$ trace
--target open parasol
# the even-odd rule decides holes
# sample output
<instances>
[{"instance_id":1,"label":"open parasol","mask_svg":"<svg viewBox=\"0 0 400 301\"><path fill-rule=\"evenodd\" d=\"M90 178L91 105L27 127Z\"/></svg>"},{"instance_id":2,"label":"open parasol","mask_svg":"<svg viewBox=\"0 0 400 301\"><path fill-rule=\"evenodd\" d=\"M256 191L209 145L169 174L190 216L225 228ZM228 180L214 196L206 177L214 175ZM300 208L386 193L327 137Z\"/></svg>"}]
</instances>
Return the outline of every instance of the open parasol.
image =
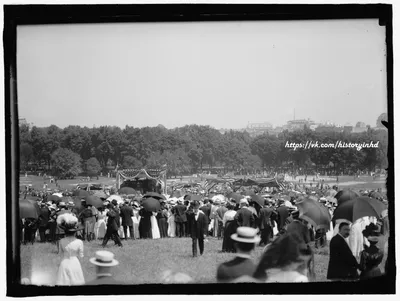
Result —
<instances>
[{"instance_id":1,"label":"open parasol","mask_svg":"<svg viewBox=\"0 0 400 301\"><path fill-rule=\"evenodd\" d=\"M229 194L226 196L230 199L235 199L233 200L237 203L244 197L239 194L233 192Z\"/></svg>"},{"instance_id":2,"label":"open parasol","mask_svg":"<svg viewBox=\"0 0 400 301\"><path fill-rule=\"evenodd\" d=\"M256 195L252 195L251 197L252 201L258 204L261 208L265 205L265 201L264 198L260 197L262 196Z\"/></svg>"},{"instance_id":3,"label":"open parasol","mask_svg":"<svg viewBox=\"0 0 400 301\"><path fill-rule=\"evenodd\" d=\"M32 218L36 219L40 216L41 212L40 208L37 202L31 200L25 199L20 199L19 201L19 205L20 219L25 218Z\"/></svg>"},{"instance_id":4,"label":"open parasol","mask_svg":"<svg viewBox=\"0 0 400 301\"><path fill-rule=\"evenodd\" d=\"M134 189L130 187L122 187L124 188L120 188L118 192L120 194L126 194L124 195L134 194L136 193L135 189Z\"/></svg>"},{"instance_id":5,"label":"open parasol","mask_svg":"<svg viewBox=\"0 0 400 301\"><path fill-rule=\"evenodd\" d=\"M360 218L366 217L371 217L373 216L379 218L384 210L388 208L380 201L374 198L372 198L365 196L361 196L363 197L358 197L347 201L338 205L334 212L333 217L334 220L341 219L346 219L352 222L354 222Z\"/></svg>"},{"instance_id":6,"label":"open parasol","mask_svg":"<svg viewBox=\"0 0 400 301\"><path fill-rule=\"evenodd\" d=\"M77 189L79 190L74 190L73 192L73 196L77 196L83 198L87 197L88 195L89 197L89 193L88 191Z\"/></svg>"},{"instance_id":7,"label":"open parasol","mask_svg":"<svg viewBox=\"0 0 400 301\"><path fill-rule=\"evenodd\" d=\"M103 207L103 201L98 197L92 195L85 197L86 204L91 205L96 208Z\"/></svg>"},{"instance_id":8,"label":"open parasol","mask_svg":"<svg viewBox=\"0 0 400 301\"><path fill-rule=\"evenodd\" d=\"M356 192L352 190L346 189L347 190L342 190L340 191L334 196L337 200L338 205L345 202L360 196L359 193Z\"/></svg>"},{"instance_id":9,"label":"open parasol","mask_svg":"<svg viewBox=\"0 0 400 301\"><path fill-rule=\"evenodd\" d=\"M54 202L58 204L62 199L62 198L57 195L51 195L47 197L46 201L49 202Z\"/></svg>"},{"instance_id":10,"label":"open parasol","mask_svg":"<svg viewBox=\"0 0 400 301\"><path fill-rule=\"evenodd\" d=\"M330 225L331 217L328 208L314 200L315 199L306 198L296 204L299 211L299 218L303 219L310 223L317 229L321 228L325 228L326 230L330 230Z\"/></svg>"},{"instance_id":11,"label":"open parasol","mask_svg":"<svg viewBox=\"0 0 400 301\"><path fill-rule=\"evenodd\" d=\"M160 201L154 198L152 198L151 197L143 200L142 205L146 211L153 212L157 212L159 209L160 211Z\"/></svg>"}]
</instances>

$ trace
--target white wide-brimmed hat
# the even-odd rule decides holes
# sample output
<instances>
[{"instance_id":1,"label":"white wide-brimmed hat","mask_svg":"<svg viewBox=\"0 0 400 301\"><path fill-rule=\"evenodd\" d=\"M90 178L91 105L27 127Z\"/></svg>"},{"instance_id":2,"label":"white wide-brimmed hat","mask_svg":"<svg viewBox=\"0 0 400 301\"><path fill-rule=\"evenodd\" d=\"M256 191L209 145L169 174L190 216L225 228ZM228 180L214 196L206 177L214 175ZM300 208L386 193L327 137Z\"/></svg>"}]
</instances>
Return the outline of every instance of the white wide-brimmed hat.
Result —
<instances>
[{"instance_id":1,"label":"white wide-brimmed hat","mask_svg":"<svg viewBox=\"0 0 400 301\"><path fill-rule=\"evenodd\" d=\"M250 243L259 243L261 239L259 238L261 237L257 236L257 230L253 228L249 227L238 227L236 233L231 235L231 239L237 241L237 242Z\"/></svg>"},{"instance_id":2,"label":"white wide-brimmed hat","mask_svg":"<svg viewBox=\"0 0 400 301\"><path fill-rule=\"evenodd\" d=\"M100 250L102 251L98 251L95 253L95 257L91 258L90 257L90 262L95 265L100 266L109 267L118 265L119 263L118 261L114 259L114 255L112 252L106 251Z\"/></svg>"},{"instance_id":3,"label":"white wide-brimmed hat","mask_svg":"<svg viewBox=\"0 0 400 301\"><path fill-rule=\"evenodd\" d=\"M248 200L246 198L242 198L244 199L241 199L239 203L240 205L244 204L249 205Z\"/></svg>"}]
</instances>

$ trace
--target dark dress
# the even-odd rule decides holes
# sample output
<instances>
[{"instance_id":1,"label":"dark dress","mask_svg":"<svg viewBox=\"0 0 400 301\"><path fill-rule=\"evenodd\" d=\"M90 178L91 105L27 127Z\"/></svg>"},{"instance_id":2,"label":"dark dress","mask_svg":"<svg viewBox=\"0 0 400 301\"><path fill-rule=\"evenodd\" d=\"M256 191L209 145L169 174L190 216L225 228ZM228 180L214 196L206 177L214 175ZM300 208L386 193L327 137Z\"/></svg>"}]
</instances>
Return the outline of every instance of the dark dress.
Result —
<instances>
[{"instance_id":1,"label":"dark dress","mask_svg":"<svg viewBox=\"0 0 400 301\"><path fill-rule=\"evenodd\" d=\"M364 249L361 253L360 258L360 264L361 270L360 279L365 279L382 276L382 273L379 267L380 263L381 263L384 256L383 251L380 250L376 245L366 246L364 244Z\"/></svg>"},{"instance_id":2,"label":"dark dress","mask_svg":"<svg viewBox=\"0 0 400 301\"><path fill-rule=\"evenodd\" d=\"M222 251L225 252L230 252L235 253L236 251L235 247L234 246L234 242L231 238L231 235L235 233L238 227L237 221L235 220L230 220L232 221L227 221L225 225L224 235L222 247Z\"/></svg>"},{"instance_id":3,"label":"dark dress","mask_svg":"<svg viewBox=\"0 0 400 301\"><path fill-rule=\"evenodd\" d=\"M156 216L160 233L160 237L163 238L168 237L168 225L167 221L168 217L167 210L163 209L158 212L157 216Z\"/></svg>"},{"instance_id":4,"label":"dark dress","mask_svg":"<svg viewBox=\"0 0 400 301\"><path fill-rule=\"evenodd\" d=\"M143 208L139 211L139 214L141 217L139 224L139 228L140 238L150 238L151 240L152 236L151 221L152 212L149 212Z\"/></svg>"}]
</instances>

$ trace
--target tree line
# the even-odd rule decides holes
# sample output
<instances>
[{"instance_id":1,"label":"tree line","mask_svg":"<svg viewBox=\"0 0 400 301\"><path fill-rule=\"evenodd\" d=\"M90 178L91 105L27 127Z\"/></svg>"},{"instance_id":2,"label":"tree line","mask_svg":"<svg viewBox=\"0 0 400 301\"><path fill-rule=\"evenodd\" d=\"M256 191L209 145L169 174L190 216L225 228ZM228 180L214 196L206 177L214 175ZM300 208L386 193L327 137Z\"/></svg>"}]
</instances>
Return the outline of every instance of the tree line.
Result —
<instances>
[{"instance_id":1,"label":"tree line","mask_svg":"<svg viewBox=\"0 0 400 301\"><path fill-rule=\"evenodd\" d=\"M61 177L75 176L82 173L94 175L111 170L117 166L122 169L133 168L157 168L167 164L169 177L198 172L204 169L218 168L226 172L237 172L241 171L252 172L274 169L327 171L331 173L352 172L359 170L373 170L387 167L387 131L370 129L363 133L318 133L308 129L292 132L284 131L277 136L265 134L253 138L246 132L231 130L222 134L217 130L209 126L189 125L173 129L167 129L163 126L138 128L127 126L123 129L115 126L103 126L90 128L71 125L63 129L56 126L41 127L21 125L19 129L20 147L20 170L31 170L37 168L44 168ZM379 142L379 148L365 148L359 151L354 148L334 149L330 148L294 149L285 147L286 143L304 143L308 141L323 143L334 143L338 140L352 143Z\"/></svg>"}]
</instances>

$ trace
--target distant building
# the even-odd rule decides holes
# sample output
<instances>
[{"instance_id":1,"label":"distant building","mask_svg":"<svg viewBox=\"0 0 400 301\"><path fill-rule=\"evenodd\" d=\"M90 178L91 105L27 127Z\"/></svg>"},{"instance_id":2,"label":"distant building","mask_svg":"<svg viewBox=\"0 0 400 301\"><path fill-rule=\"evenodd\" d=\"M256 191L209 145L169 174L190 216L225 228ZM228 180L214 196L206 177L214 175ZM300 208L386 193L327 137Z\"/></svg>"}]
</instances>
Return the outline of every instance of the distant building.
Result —
<instances>
[{"instance_id":1,"label":"distant building","mask_svg":"<svg viewBox=\"0 0 400 301\"><path fill-rule=\"evenodd\" d=\"M247 127L246 127L245 131L248 132L251 137L255 137L269 132L269 131L273 129L273 125L267 122L263 122L265 123L248 123Z\"/></svg>"},{"instance_id":2,"label":"distant building","mask_svg":"<svg viewBox=\"0 0 400 301\"><path fill-rule=\"evenodd\" d=\"M366 126L367 125L363 122L359 121L360 122L357 122L355 127L358 128L365 128Z\"/></svg>"},{"instance_id":3,"label":"distant building","mask_svg":"<svg viewBox=\"0 0 400 301\"><path fill-rule=\"evenodd\" d=\"M341 132L343 131L343 127L341 127L333 125L326 124L324 125L319 125L315 130L315 132L322 133L326 133Z\"/></svg>"},{"instance_id":4,"label":"distant building","mask_svg":"<svg viewBox=\"0 0 400 301\"><path fill-rule=\"evenodd\" d=\"M302 130L305 128L303 127L310 128L311 125L315 125L315 122L309 119L299 119L297 120L291 120L287 122L286 127L289 131L293 131Z\"/></svg>"},{"instance_id":5,"label":"distant building","mask_svg":"<svg viewBox=\"0 0 400 301\"><path fill-rule=\"evenodd\" d=\"M352 129L352 133L359 133L366 132L368 129L369 128L365 126L361 127L359 126L358 128L357 126Z\"/></svg>"}]
</instances>

